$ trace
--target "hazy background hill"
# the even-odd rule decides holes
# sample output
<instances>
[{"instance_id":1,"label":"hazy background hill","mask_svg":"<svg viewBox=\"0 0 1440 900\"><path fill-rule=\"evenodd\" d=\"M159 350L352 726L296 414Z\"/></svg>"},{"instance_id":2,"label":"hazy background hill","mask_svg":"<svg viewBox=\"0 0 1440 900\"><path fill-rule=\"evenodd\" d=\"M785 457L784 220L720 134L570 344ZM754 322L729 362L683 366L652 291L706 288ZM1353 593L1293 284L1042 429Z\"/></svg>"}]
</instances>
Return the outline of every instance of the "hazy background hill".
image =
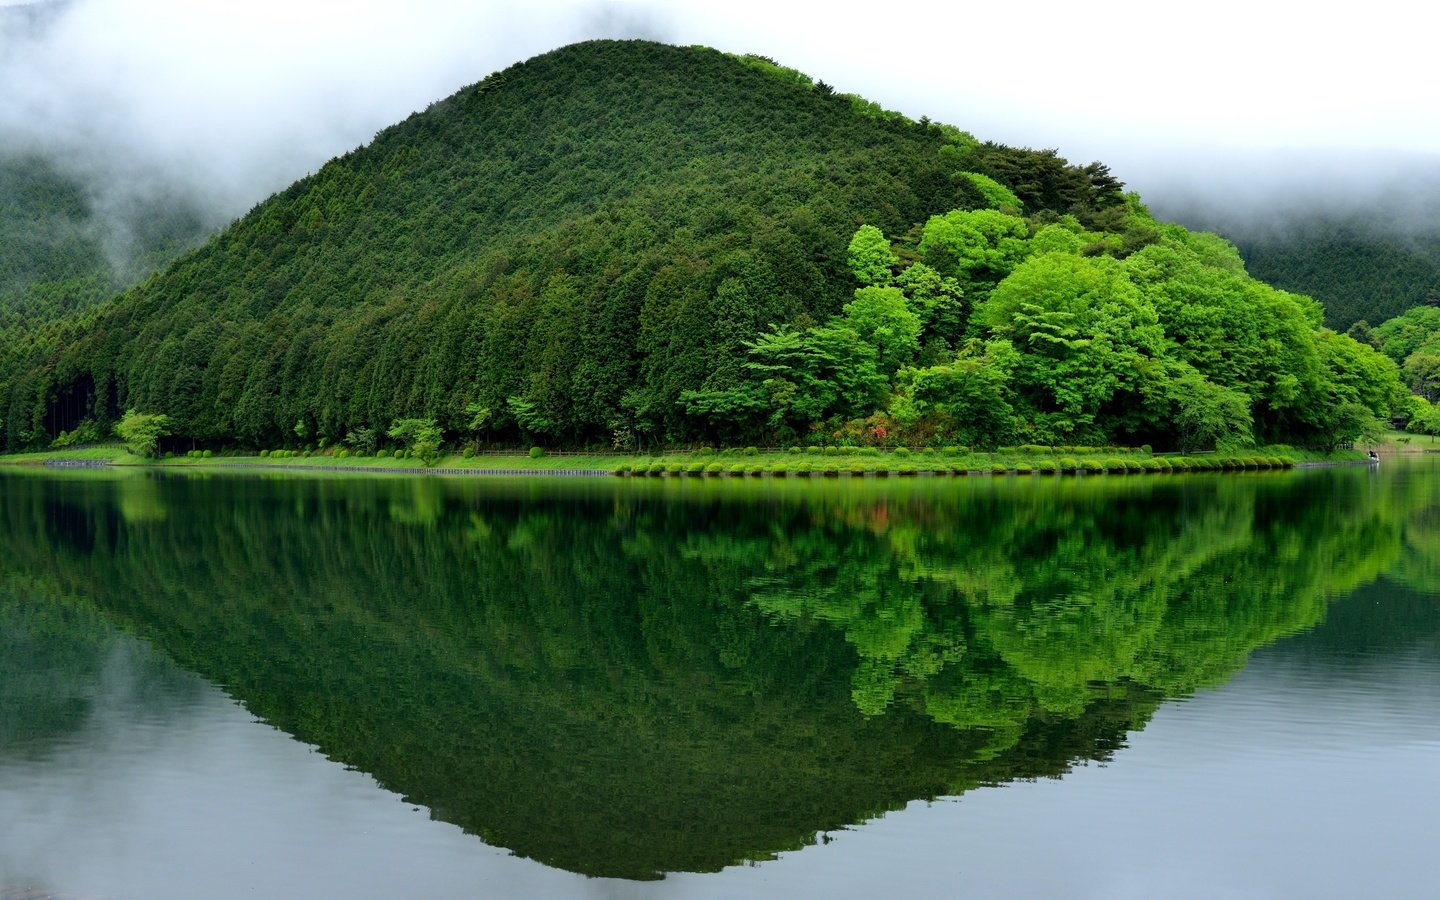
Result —
<instances>
[{"instance_id":1,"label":"hazy background hill","mask_svg":"<svg viewBox=\"0 0 1440 900\"><path fill-rule=\"evenodd\" d=\"M1373 326L1398 315L1413 306L1440 298L1440 231L1399 237L1370 229L1364 223L1319 217L1298 224L1293 232L1277 236L1239 237L1235 239L1252 275L1283 288L1316 297L1325 307L1327 324L1342 331L1363 320Z\"/></svg>"},{"instance_id":2,"label":"hazy background hill","mask_svg":"<svg viewBox=\"0 0 1440 900\"><path fill-rule=\"evenodd\" d=\"M86 308L108 298L198 243L208 231L204 217L183 196L151 197L128 208L123 216L110 216L83 184L61 173L43 156L0 156L0 332L10 325L35 325Z\"/></svg>"},{"instance_id":3,"label":"hazy background hill","mask_svg":"<svg viewBox=\"0 0 1440 900\"><path fill-rule=\"evenodd\" d=\"M0 5L0 190L0 334L17 325L37 325L106 300L196 244L231 216L177 185L124 164L126 135L140 124L114 121L114 110L93 109L87 116L61 117L68 86L55 80L32 52L60 29L78 5L68 0ZM83 60L72 56L67 65L80 70Z\"/></svg>"},{"instance_id":4,"label":"hazy background hill","mask_svg":"<svg viewBox=\"0 0 1440 900\"><path fill-rule=\"evenodd\" d=\"M1219 232L1237 244L1252 275L1279 287L1313 296L1325 306L1327 325L1342 331L1361 319L1374 326L1440 294L1440 158L1406 154L1356 154L1322 158L1299 154L1267 158L1239 157L1230 161L1228 168L1186 185L1178 176L1162 177L1146 195L1157 215L1189 226Z\"/></svg>"}]
</instances>

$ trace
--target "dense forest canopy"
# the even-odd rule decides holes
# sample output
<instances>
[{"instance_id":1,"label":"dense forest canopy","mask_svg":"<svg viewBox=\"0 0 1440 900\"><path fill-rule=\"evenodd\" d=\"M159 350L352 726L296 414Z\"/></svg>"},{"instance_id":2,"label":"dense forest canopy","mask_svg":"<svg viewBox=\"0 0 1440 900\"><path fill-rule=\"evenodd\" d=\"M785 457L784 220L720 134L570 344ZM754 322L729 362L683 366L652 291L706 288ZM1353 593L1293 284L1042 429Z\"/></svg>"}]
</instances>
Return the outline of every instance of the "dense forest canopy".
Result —
<instances>
[{"instance_id":1,"label":"dense forest canopy","mask_svg":"<svg viewBox=\"0 0 1440 900\"><path fill-rule=\"evenodd\" d=\"M636 41L599 41L564 48L501 71L408 119L261 204L219 236L109 304L41 326L12 324L0 338L0 439L6 449L43 446L80 428L98 433L127 409L168 416L176 440L255 447L334 443L360 428L383 432L399 419L433 420L448 441L623 446L710 441L999 444L1011 441L1209 446L1258 440L1306 443L1363 433L1403 395L1394 365L1370 346L1324 328L1319 304L1251 280L1233 247L1216 237L1158 223L1101 163L1073 166L1053 151L1006 148L923 118L915 121L764 59Z\"/></svg>"}]
</instances>

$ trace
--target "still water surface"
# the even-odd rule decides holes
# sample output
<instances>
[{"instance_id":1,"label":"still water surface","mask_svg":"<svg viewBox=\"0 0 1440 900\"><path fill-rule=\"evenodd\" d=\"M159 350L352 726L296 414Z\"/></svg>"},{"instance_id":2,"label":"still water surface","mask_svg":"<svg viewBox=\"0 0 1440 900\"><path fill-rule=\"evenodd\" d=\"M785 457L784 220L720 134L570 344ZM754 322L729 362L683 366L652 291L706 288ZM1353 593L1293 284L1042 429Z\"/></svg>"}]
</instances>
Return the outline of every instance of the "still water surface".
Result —
<instances>
[{"instance_id":1,"label":"still water surface","mask_svg":"<svg viewBox=\"0 0 1440 900\"><path fill-rule=\"evenodd\" d=\"M1440 466L1400 461L1386 467L1227 476L729 483L0 473L0 899L30 891L77 897L403 896L706 897L738 896L1432 897L1440 774Z\"/></svg>"}]
</instances>

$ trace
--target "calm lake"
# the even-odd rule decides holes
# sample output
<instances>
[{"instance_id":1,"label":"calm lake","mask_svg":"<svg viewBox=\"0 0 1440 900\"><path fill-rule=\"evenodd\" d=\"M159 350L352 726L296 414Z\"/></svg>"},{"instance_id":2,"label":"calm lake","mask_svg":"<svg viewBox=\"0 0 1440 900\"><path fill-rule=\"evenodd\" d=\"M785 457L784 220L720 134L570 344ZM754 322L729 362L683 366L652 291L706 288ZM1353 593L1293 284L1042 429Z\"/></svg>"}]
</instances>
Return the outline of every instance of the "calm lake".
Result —
<instances>
[{"instance_id":1,"label":"calm lake","mask_svg":"<svg viewBox=\"0 0 1440 900\"><path fill-rule=\"evenodd\" d=\"M1356 468L1223 475L798 481L368 478L156 472L0 472L0 898L393 897L1435 897L1440 775L1440 460L1414 459Z\"/></svg>"}]
</instances>

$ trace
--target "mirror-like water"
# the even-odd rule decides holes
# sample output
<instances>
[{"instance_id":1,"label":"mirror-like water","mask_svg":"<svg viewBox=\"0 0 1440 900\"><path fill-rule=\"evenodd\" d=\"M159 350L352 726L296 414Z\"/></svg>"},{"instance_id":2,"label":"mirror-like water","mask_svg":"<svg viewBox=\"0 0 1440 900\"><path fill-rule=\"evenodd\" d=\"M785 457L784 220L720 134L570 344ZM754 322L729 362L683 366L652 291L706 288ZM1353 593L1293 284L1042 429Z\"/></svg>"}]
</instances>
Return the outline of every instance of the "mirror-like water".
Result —
<instances>
[{"instance_id":1,"label":"mirror-like water","mask_svg":"<svg viewBox=\"0 0 1440 900\"><path fill-rule=\"evenodd\" d=\"M731 896L738 894L1053 896L1430 896L1431 814L1440 792L1440 468L1422 461L1385 467L1224 476L729 483L0 473L0 898L29 891L88 897L299 896Z\"/></svg>"}]
</instances>

